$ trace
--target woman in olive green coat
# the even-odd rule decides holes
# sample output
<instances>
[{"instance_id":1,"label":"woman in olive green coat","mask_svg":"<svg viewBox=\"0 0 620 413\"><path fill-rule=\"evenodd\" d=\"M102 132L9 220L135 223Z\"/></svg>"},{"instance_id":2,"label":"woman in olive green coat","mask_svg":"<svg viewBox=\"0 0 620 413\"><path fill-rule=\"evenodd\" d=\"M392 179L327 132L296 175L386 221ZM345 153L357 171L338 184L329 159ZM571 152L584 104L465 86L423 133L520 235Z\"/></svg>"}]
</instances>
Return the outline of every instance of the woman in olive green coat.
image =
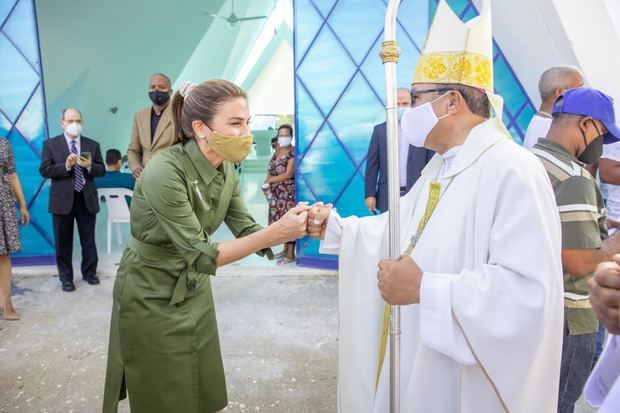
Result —
<instances>
[{"instance_id":1,"label":"woman in olive green coat","mask_svg":"<svg viewBox=\"0 0 620 413\"><path fill-rule=\"evenodd\" d=\"M233 165L247 156L252 143L248 125L249 115L245 93L235 85L223 80L212 80L198 85L187 82L182 85L172 101L175 131L182 142L160 153L152 159L137 183L131 206L131 235L119 267L113 294L113 303L103 412L117 412L118 401L128 395L132 413L178 412L189 413L216 412L227 406L226 388L210 281L217 267L236 261L253 253L272 257L270 247L305 235L308 206L299 205L277 222L264 229L254 221L244 206L239 190L238 178ZM210 242L210 236L223 222L230 228L236 239L219 243Z\"/></svg>"}]
</instances>

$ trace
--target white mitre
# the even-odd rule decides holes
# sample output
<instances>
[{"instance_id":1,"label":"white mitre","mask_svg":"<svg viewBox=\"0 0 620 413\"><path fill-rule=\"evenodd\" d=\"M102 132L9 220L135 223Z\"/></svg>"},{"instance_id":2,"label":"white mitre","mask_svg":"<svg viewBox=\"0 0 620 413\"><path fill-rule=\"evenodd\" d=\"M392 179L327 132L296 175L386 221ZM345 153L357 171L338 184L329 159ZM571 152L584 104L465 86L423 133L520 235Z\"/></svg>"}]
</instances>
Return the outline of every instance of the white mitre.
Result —
<instances>
[{"instance_id":1,"label":"white mitre","mask_svg":"<svg viewBox=\"0 0 620 413\"><path fill-rule=\"evenodd\" d=\"M502 120L503 99L498 95L494 94L493 83L493 46L491 9L490 0L484 0L481 14L465 23L454 13L445 0L440 0L413 77L413 83L458 84L474 87L487 95L496 114L500 125L505 130Z\"/></svg>"}]
</instances>

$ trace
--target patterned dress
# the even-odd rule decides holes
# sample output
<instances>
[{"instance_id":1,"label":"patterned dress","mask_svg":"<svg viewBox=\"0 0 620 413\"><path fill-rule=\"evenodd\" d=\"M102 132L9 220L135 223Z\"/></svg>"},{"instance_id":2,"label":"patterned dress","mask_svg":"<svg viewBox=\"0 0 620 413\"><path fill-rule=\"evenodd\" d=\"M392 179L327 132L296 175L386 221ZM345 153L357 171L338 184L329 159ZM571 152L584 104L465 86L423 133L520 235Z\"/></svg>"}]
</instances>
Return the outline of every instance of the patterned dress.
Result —
<instances>
[{"instance_id":1,"label":"patterned dress","mask_svg":"<svg viewBox=\"0 0 620 413\"><path fill-rule=\"evenodd\" d=\"M9 175L15 173L15 161L13 151L10 143L5 137L0 140L0 255L3 255L21 251L21 244L16 209L16 199L10 185L9 179Z\"/></svg>"},{"instance_id":2,"label":"patterned dress","mask_svg":"<svg viewBox=\"0 0 620 413\"><path fill-rule=\"evenodd\" d=\"M269 207L269 224L279 220L287 211L295 206L295 186L294 179L289 179L284 181L276 183L270 185L271 199ZM281 158L277 160L278 152L274 154L269 164L269 172L271 176L276 176L285 174L288 160L295 157L294 151L292 149Z\"/></svg>"}]
</instances>

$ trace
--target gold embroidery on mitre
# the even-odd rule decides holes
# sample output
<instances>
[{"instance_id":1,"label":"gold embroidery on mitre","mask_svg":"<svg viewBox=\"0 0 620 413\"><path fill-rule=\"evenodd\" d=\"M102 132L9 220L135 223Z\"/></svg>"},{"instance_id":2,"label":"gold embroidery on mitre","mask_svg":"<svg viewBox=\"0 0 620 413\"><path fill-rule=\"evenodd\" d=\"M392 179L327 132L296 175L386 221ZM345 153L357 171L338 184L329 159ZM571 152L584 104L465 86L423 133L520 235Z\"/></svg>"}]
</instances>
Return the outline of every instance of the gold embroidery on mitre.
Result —
<instances>
[{"instance_id":1,"label":"gold embroidery on mitre","mask_svg":"<svg viewBox=\"0 0 620 413\"><path fill-rule=\"evenodd\" d=\"M439 52L424 54L420 56L414 76L413 83L457 83L478 88L489 90L493 90L493 76L492 63L490 58L470 52Z\"/></svg>"}]
</instances>

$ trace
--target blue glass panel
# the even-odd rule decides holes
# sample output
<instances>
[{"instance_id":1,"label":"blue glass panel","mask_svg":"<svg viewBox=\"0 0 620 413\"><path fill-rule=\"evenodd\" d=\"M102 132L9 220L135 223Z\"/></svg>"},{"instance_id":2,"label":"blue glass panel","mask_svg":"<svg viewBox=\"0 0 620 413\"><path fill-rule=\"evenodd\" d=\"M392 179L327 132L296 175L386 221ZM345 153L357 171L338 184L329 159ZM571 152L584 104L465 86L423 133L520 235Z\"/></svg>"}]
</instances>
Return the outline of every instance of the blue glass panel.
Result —
<instances>
[{"instance_id":1,"label":"blue glass panel","mask_svg":"<svg viewBox=\"0 0 620 413\"><path fill-rule=\"evenodd\" d=\"M7 137L12 127L12 123L0 112L0 138L5 137Z\"/></svg>"},{"instance_id":2,"label":"blue glass panel","mask_svg":"<svg viewBox=\"0 0 620 413\"><path fill-rule=\"evenodd\" d=\"M303 257L315 257L320 255L322 259L323 258L327 260L333 260L337 259L336 256L327 255L323 255L319 254L320 241L313 239L309 239L307 243L304 245L302 254L298 254Z\"/></svg>"},{"instance_id":3,"label":"blue glass panel","mask_svg":"<svg viewBox=\"0 0 620 413\"><path fill-rule=\"evenodd\" d=\"M398 24L396 31L400 49L401 49L401 54L397 66L397 80L398 78L397 86L410 88L412 82L413 76L419 57L421 48L414 44L414 43L405 31L402 25ZM381 90L385 91L385 86L383 86ZM382 96L384 98L384 92Z\"/></svg>"},{"instance_id":4,"label":"blue glass panel","mask_svg":"<svg viewBox=\"0 0 620 413\"><path fill-rule=\"evenodd\" d=\"M429 24L429 6L427 1L411 0L402 0L397 17L399 23L405 27L408 34L421 51L423 44L424 44ZM397 39L401 40L401 37L397 35Z\"/></svg>"},{"instance_id":5,"label":"blue glass panel","mask_svg":"<svg viewBox=\"0 0 620 413\"><path fill-rule=\"evenodd\" d=\"M330 30L324 27L306 56L297 69L297 75L303 81L311 95L316 98L320 96L319 106L323 113L327 114L338 98L352 77L356 67L348 57Z\"/></svg>"},{"instance_id":6,"label":"blue glass panel","mask_svg":"<svg viewBox=\"0 0 620 413\"><path fill-rule=\"evenodd\" d=\"M296 119L298 120L297 133L297 148L298 154L303 154L309 144L315 136L324 121L324 117L317 108L311 97L306 91L302 84L298 83L298 92L296 96L297 114Z\"/></svg>"},{"instance_id":7,"label":"blue glass panel","mask_svg":"<svg viewBox=\"0 0 620 413\"><path fill-rule=\"evenodd\" d=\"M33 69L38 72L39 65L38 48L35 23L32 17L34 12L33 7L32 0L20 0L14 9L9 19L4 26L2 30L25 56L30 63Z\"/></svg>"},{"instance_id":8,"label":"blue glass panel","mask_svg":"<svg viewBox=\"0 0 620 413\"><path fill-rule=\"evenodd\" d=\"M335 7L328 21L329 24L349 52L352 56L355 62L359 65L368 52L369 46L380 33L385 16L386 7L382 2L375 0L340 0ZM350 13L354 9L357 13Z\"/></svg>"},{"instance_id":9,"label":"blue glass panel","mask_svg":"<svg viewBox=\"0 0 620 413\"><path fill-rule=\"evenodd\" d=\"M494 85L497 92L504 98L506 106L512 111L518 110L526 101L527 97L522 89L517 85L515 85L515 81L510 69L508 66L506 61L502 55L495 63L494 68Z\"/></svg>"},{"instance_id":10,"label":"blue glass panel","mask_svg":"<svg viewBox=\"0 0 620 413\"><path fill-rule=\"evenodd\" d=\"M297 199L296 197L297 202L301 202L304 201L312 203L319 201L308 187L303 177L298 176L296 182Z\"/></svg>"},{"instance_id":11,"label":"blue glass panel","mask_svg":"<svg viewBox=\"0 0 620 413\"><path fill-rule=\"evenodd\" d=\"M339 0L312 0L312 2L316 7L322 15L324 19L327 18L330 12L338 1Z\"/></svg>"},{"instance_id":12,"label":"blue glass panel","mask_svg":"<svg viewBox=\"0 0 620 413\"><path fill-rule=\"evenodd\" d=\"M361 173L363 175L365 174L367 163L367 159L365 158L359 168L358 173Z\"/></svg>"},{"instance_id":13,"label":"blue glass panel","mask_svg":"<svg viewBox=\"0 0 620 413\"><path fill-rule=\"evenodd\" d=\"M340 140L341 140L351 156L357 164L361 163L366 155L368 148L374 125L383 121L385 117L385 108L376 96L369 88L368 83L364 80L360 74L357 74L333 112L329 119L331 124Z\"/></svg>"},{"instance_id":14,"label":"blue glass panel","mask_svg":"<svg viewBox=\"0 0 620 413\"><path fill-rule=\"evenodd\" d=\"M4 23L8 16L8 15L14 7L17 0L4 0L0 1L0 24Z\"/></svg>"},{"instance_id":15,"label":"blue glass panel","mask_svg":"<svg viewBox=\"0 0 620 413\"><path fill-rule=\"evenodd\" d=\"M20 235L22 239L27 239L30 248L35 251L44 251L50 248L49 244L37 229L38 224L35 220L31 220L31 223L27 226L20 226ZM33 255L26 253L28 252L24 251L20 254L14 254L18 256Z\"/></svg>"},{"instance_id":16,"label":"blue glass panel","mask_svg":"<svg viewBox=\"0 0 620 413\"><path fill-rule=\"evenodd\" d=\"M22 232L22 238L24 242L24 249L22 255L36 256L49 255L54 255L54 246L51 216L48 211L49 189L49 184L46 184L44 188L30 205L29 207L31 215L31 224L25 229L33 229L38 233L32 238L28 235L31 233Z\"/></svg>"},{"instance_id":17,"label":"blue glass panel","mask_svg":"<svg viewBox=\"0 0 620 413\"><path fill-rule=\"evenodd\" d=\"M15 126L28 141L41 152L44 140L47 134L45 121L45 117L41 117L41 109L43 106L43 96L42 87L39 86L25 108Z\"/></svg>"},{"instance_id":18,"label":"blue glass panel","mask_svg":"<svg viewBox=\"0 0 620 413\"><path fill-rule=\"evenodd\" d=\"M397 65L397 85L401 87L410 87L415 67L419 58L419 54L416 49L413 42L405 35L401 26L397 26L397 36L401 50L401 56ZM384 68L381 60L379 56L379 51L383 40L382 36L375 42L371 51L361 67L361 69L371 86L384 103L385 101L385 81ZM383 117L381 121L385 120Z\"/></svg>"},{"instance_id":19,"label":"blue glass panel","mask_svg":"<svg viewBox=\"0 0 620 413\"><path fill-rule=\"evenodd\" d=\"M467 6L471 4L471 0L447 0L448 4L457 16L459 16L466 11ZM429 0L431 4L430 5L430 11L431 23L436 10L439 0Z\"/></svg>"},{"instance_id":20,"label":"blue glass panel","mask_svg":"<svg viewBox=\"0 0 620 413\"><path fill-rule=\"evenodd\" d=\"M363 177L358 174L356 174L353 178L340 198L335 205L338 210L345 209L349 215L363 216L370 215L364 203L365 185Z\"/></svg>"},{"instance_id":21,"label":"blue glass panel","mask_svg":"<svg viewBox=\"0 0 620 413\"><path fill-rule=\"evenodd\" d=\"M0 93L0 108L7 116L11 121L15 121L21 110L39 81L38 75L30 66L30 65L4 35L0 33L0 54L3 64L0 65L0 83L2 86L2 93Z\"/></svg>"},{"instance_id":22,"label":"blue glass panel","mask_svg":"<svg viewBox=\"0 0 620 413\"><path fill-rule=\"evenodd\" d=\"M471 3L471 0L448 0L447 2L448 4L457 15L460 16Z\"/></svg>"},{"instance_id":23,"label":"blue glass panel","mask_svg":"<svg viewBox=\"0 0 620 413\"><path fill-rule=\"evenodd\" d=\"M302 174L306 182L310 183L314 192L325 202L333 203L341 192L348 179L356 169L331 129L326 124L318 134L302 161L298 167L299 173Z\"/></svg>"},{"instance_id":24,"label":"blue glass panel","mask_svg":"<svg viewBox=\"0 0 620 413\"><path fill-rule=\"evenodd\" d=\"M308 47L316 35L324 20L318 13L316 9L312 4L310 0L295 0L295 31L300 33L300 35L295 37L295 53L296 59L295 66L297 66L306 52Z\"/></svg>"},{"instance_id":25,"label":"blue glass panel","mask_svg":"<svg viewBox=\"0 0 620 413\"><path fill-rule=\"evenodd\" d=\"M372 47L371 51L361 66L361 70L373 89L379 96L384 103L385 100L385 81L384 68L381 60L379 56L380 47L383 40L381 35L376 41ZM400 73L400 61L397 66L397 77ZM382 121L386 120L384 117Z\"/></svg>"},{"instance_id":26,"label":"blue glass panel","mask_svg":"<svg viewBox=\"0 0 620 413\"><path fill-rule=\"evenodd\" d=\"M8 138L14 150L17 169L26 200L31 200L43 179L38 173L33 175L32 171L38 171L40 164L40 159L38 155L28 143L28 141L14 128L9 135ZM26 172L23 174L20 172Z\"/></svg>"},{"instance_id":27,"label":"blue glass panel","mask_svg":"<svg viewBox=\"0 0 620 413\"><path fill-rule=\"evenodd\" d=\"M517 119L517 123L524 135L527 128L527 127L532 118L536 112L533 106L528 104L518 117Z\"/></svg>"},{"instance_id":28,"label":"blue glass panel","mask_svg":"<svg viewBox=\"0 0 620 413\"><path fill-rule=\"evenodd\" d=\"M466 22L478 16L478 14L474 8L475 7L469 7L465 12L465 13L461 15L462 20Z\"/></svg>"},{"instance_id":29,"label":"blue glass panel","mask_svg":"<svg viewBox=\"0 0 620 413\"><path fill-rule=\"evenodd\" d=\"M34 7L34 0L20 0L19 3L4 0L0 2L0 21L5 17L9 6L12 10L2 24L0 36L0 59L3 63L0 68L0 134L9 138L14 148L17 168L31 215L31 224L21 229L23 252L19 255L37 260L54 255L52 222L48 209L50 184L39 175L40 153L43 142L47 137L45 106L40 76L41 72Z\"/></svg>"},{"instance_id":30,"label":"blue glass panel","mask_svg":"<svg viewBox=\"0 0 620 413\"><path fill-rule=\"evenodd\" d=\"M508 130L510 133L514 141L520 144L522 144L522 140L523 140L519 133L519 131L513 126L511 126Z\"/></svg>"}]
</instances>

